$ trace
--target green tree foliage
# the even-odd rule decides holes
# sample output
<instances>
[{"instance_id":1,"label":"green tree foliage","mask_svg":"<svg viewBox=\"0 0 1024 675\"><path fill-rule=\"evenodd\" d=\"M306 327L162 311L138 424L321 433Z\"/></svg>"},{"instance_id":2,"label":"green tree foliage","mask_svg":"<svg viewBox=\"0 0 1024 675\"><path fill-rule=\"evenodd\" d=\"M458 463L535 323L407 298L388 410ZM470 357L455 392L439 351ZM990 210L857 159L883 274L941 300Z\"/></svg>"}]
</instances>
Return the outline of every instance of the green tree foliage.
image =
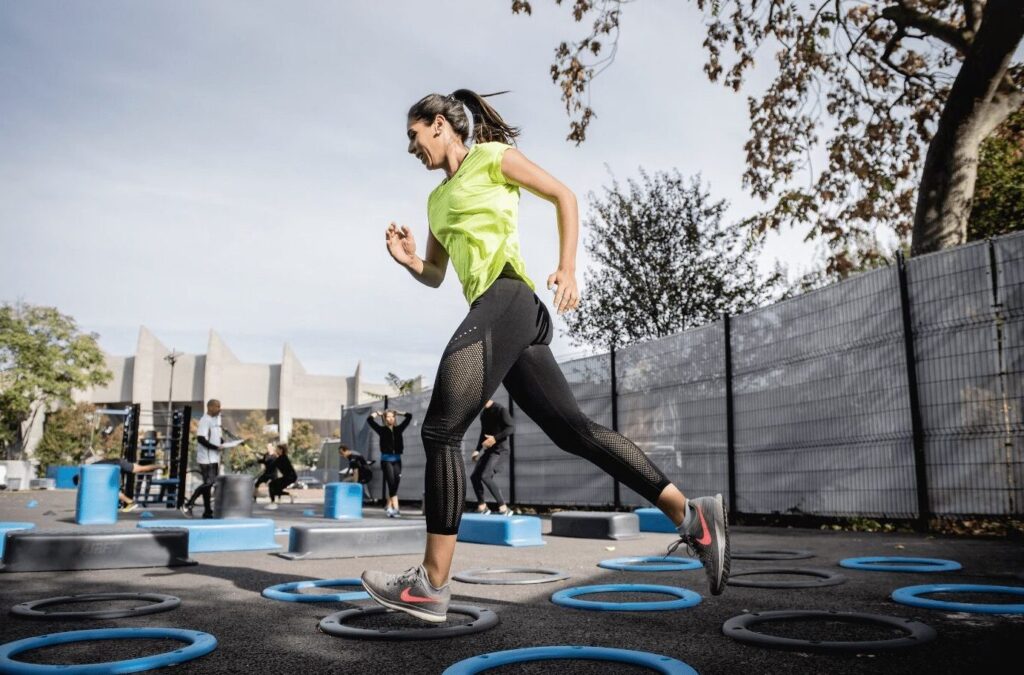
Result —
<instances>
[{"instance_id":1,"label":"green tree foliage","mask_svg":"<svg viewBox=\"0 0 1024 675\"><path fill-rule=\"evenodd\" d=\"M43 436L33 454L43 472L47 466L78 465L85 459L90 448L96 456L106 458L120 457L122 452L123 422L119 419L114 420L98 413L96 407L90 403L80 402L73 406L65 406L46 415Z\"/></svg>"},{"instance_id":2,"label":"green tree foliage","mask_svg":"<svg viewBox=\"0 0 1024 675\"><path fill-rule=\"evenodd\" d=\"M760 246L746 237L740 227L722 225L726 201L713 201L697 176L686 181L678 172L648 174L641 170L642 184L630 180L626 191L615 181L601 199L591 195L594 214L588 221L587 250L596 264L586 275L580 310L565 315L573 343L606 347L613 341L620 346L647 339L662 337L717 320L723 312L740 313L768 300L780 281L778 273L766 280L758 280L755 260Z\"/></svg>"},{"instance_id":3,"label":"green tree foliage","mask_svg":"<svg viewBox=\"0 0 1024 675\"><path fill-rule=\"evenodd\" d=\"M94 416L95 407L85 402L72 406L66 406L47 414L42 438L34 453L34 458L39 461L41 468L53 465L77 465L81 463L89 446L91 437L95 437Z\"/></svg>"},{"instance_id":4,"label":"green tree foliage","mask_svg":"<svg viewBox=\"0 0 1024 675\"><path fill-rule=\"evenodd\" d=\"M306 420L295 420L288 440L289 452L292 461L296 466L313 467L319 459L321 438L314 430L313 424Z\"/></svg>"},{"instance_id":5,"label":"green tree foliage","mask_svg":"<svg viewBox=\"0 0 1024 675\"><path fill-rule=\"evenodd\" d=\"M407 379L400 378L396 373L389 372L386 377L386 383L391 385L397 389L400 395L412 393L416 382L417 378Z\"/></svg>"},{"instance_id":6,"label":"green tree foliage","mask_svg":"<svg viewBox=\"0 0 1024 675\"><path fill-rule=\"evenodd\" d=\"M104 356L96 341L97 335L81 333L72 317L59 313L56 308L35 306L23 303L9 304L0 305L0 443L7 457L20 456L22 449L22 430L42 411L72 404L72 391L108 383L112 376L105 366Z\"/></svg>"},{"instance_id":7,"label":"green tree foliage","mask_svg":"<svg viewBox=\"0 0 1024 675\"><path fill-rule=\"evenodd\" d=\"M999 0L693 0L706 17L705 72L709 79L739 92L750 69L770 55L775 57L774 79L761 96L749 96L750 137L746 144L745 186L768 207L746 223L756 236L789 225L810 226L810 237L828 244L827 273L840 278L887 254L880 234L894 235L902 246L912 238L915 255L965 242L980 143L1024 103L1024 64L1013 59L1024 32L1024 1ZM550 70L572 122L568 139L581 144L594 113L589 103L591 81L611 64L617 51L621 17L629 0L572 0L572 18L591 27L581 41L560 43ZM531 2L512 0L511 12L530 14ZM657 108L656 90L650 100L637 101L647 109Z\"/></svg>"},{"instance_id":8,"label":"green tree foliage","mask_svg":"<svg viewBox=\"0 0 1024 675\"><path fill-rule=\"evenodd\" d=\"M1024 109L1016 113L994 134L982 143L976 188L968 229L968 239L972 241L1020 230L1024 230Z\"/></svg>"},{"instance_id":9,"label":"green tree foliage","mask_svg":"<svg viewBox=\"0 0 1024 675\"><path fill-rule=\"evenodd\" d=\"M265 453L267 444L277 442L277 434L266 431L270 423L262 412L253 410L247 416L238 426L235 434L246 443L229 450L222 455L222 462L234 471L257 472L263 467L257 462Z\"/></svg>"}]
</instances>

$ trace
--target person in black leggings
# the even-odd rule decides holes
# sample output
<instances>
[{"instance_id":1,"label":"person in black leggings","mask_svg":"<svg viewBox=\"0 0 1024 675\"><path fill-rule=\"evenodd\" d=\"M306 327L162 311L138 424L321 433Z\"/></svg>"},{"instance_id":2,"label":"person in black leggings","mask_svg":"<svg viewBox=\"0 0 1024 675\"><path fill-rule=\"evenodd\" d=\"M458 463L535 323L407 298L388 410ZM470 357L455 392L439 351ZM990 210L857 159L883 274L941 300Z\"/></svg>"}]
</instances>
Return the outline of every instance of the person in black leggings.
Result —
<instances>
[{"instance_id":1,"label":"person in black leggings","mask_svg":"<svg viewBox=\"0 0 1024 675\"><path fill-rule=\"evenodd\" d=\"M276 477L278 472L275 466L277 459L274 443L267 443L265 455L257 461L264 466L263 472L256 479L253 492L253 499L256 500L258 491L260 487L263 483L268 483Z\"/></svg>"},{"instance_id":2,"label":"person in black leggings","mask_svg":"<svg viewBox=\"0 0 1024 675\"><path fill-rule=\"evenodd\" d=\"M478 501L477 513L487 514L492 513L485 502L484 484L498 503L498 512L503 515L513 515L512 510L508 508L500 489L494 479L500 468L502 453L508 450L505 442L515 429L510 413L504 407L488 398L480 417L481 425L480 436L471 458L477 464L469 477Z\"/></svg>"},{"instance_id":3,"label":"person in black leggings","mask_svg":"<svg viewBox=\"0 0 1024 675\"><path fill-rule=\"evenodd\" d=\"M403 433L411 421L412 417L411 413L387 410L383 413L384 422L383 426L373 419L383 414L375 410L366 421L379 436L381 469L387 492L386 515L390 518L397 518L401 517L399 505L398 492L402 468L401 460L404 449ZM401 423L396 424L398 414L405 418Z\"/></svg>"},{"instance_id":4,"label":"person in black leggings","mask_svg":"<svg viewBox=\"0 0 1024 675\"><path fill-rule=\"evenodd\" d=\"M721 495L687 499L632 441L583 415L549 347L553 332L552 319L527 273L519 242L518 207L522 188L555 206L559 235L558 268L545 279L559 314L578 308L580 298L576 280L576 258L579 233L578 203L572 191L512 146L520 130L507 124L483 96L464 88L447 95L431 93L409 108L405 131L409 152L429 170L442 170L444 177L427 199L428 228L425 258L419 258L412 230L391 222L385 233L387 252L418 281L433 288L440 287L450 263L460 281L470 310L444 348L421 431L426 456L425 479L426 548L422 565L398 574L364 570L362 585L378 604L435 623L446 621L451 592L448 584L466 490L462 440L467 429L502 382L518 406L560 448L590 461L659 507L676 525L680 540L699 554L713 595L721 594L728 578L729 556L725 506Z\"/></svg>"},{"instance_id":5,"label":"person in black leggings","mask_svg":"<svg viewBox=\"0 0 1024 675\"><path fill-rule=\"evenodd\" d=\"M276 447L276 460L273 465L282 476L272 479L269 484L269 489L271 504L267 505L267 508L272 510L278 508L276 501L282 496L291 496L284 490L297 480L297 475L292 465L288 456L288 449L286 443L279 443Z\"/></svg>"}]
</instances>

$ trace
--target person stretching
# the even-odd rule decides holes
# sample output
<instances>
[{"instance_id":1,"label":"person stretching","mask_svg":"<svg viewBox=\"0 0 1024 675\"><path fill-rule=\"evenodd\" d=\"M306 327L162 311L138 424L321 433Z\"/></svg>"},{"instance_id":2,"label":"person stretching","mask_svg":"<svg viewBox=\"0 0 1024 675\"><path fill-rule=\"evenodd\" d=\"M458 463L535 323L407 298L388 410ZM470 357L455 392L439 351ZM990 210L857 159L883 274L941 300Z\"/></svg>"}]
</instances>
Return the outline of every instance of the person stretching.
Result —
<instances>
[{"instance_id":1,"label":"person stretching","mask_svg":"<svg viewBox=\"0 0 1024 675\"><path fill-rule=\"evenodd\" d=\"M391 518L400 518L398 491L401 477L402 465L401 459L404 448L403 433L410 422L412 417L411 413L403 412L399 413L393 410L388 410L383 413L384 423L383 427L373 417L381 416L381 412L373 412L366 421L378 435L381 455L381 468L388 495L386 502L386 515ZM396 425L396 421L399 414L405 418L401 423Z\"/></svg>"},{"instance_id":2,"label":"person stretching","mask_svg":"<svg viewBox=\"0 0 1024 675\"><path fill-rule=\"evenodd\" d=\"M639 447L620 434L594 422L582 412L549 347L554 330L549 311L535 293L520 253L517 218L521 187L555 205L559 234L559 266L546 280L559 314L579 306L576 265L579 224L576 198L569 189L510 145L518 134L480 95L462 88L449 95L430 94L410 107L405 127L408 149L428 170L442 170L446 176L427 198L428 233L425 258L419 258L412 230L391 223L385 233L387 252L418 281L433 288L441 285L450 261L457 274L470 310L443 350L421 432L426 455L425 482L426 548L422 564L398 574L366 570L362 575L363 588L381 605L432 622L445 622L451 593L448 584L466 491L462 441L467 428L502 382L516 404L559 448L587 459L661 509L677 526L680 539L699 555L713 595L722 593L728 578L729 550L725 507L721 495L686 499Z\"/></svg>"}]
</instances>

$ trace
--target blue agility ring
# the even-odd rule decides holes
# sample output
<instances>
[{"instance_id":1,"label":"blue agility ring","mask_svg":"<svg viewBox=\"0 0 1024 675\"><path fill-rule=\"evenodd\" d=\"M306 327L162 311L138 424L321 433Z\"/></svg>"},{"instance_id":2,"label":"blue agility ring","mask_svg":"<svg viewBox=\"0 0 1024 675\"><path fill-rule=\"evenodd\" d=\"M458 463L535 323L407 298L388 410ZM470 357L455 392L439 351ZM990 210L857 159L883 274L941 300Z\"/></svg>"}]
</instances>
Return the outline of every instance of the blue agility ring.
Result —
<instances>
[{"instance_id":1,"label":"blue agility ring","mask_svg":"<svg viewBox=\"0 0 1024 675\"><path fill-rule=\"evenodd\" d=\"M584 646L548 646L515 649L485 654L460 661L447 668L442 675L474 675L483 671L511 664L548 660L573 660L582 659L617 662L646 667L664 675L698 675L696 670L687 664L674 658L656 654L631 650Z\"/></svg>"},{"instance_id":2,"label":"blue agility ring","mask_svg":"<svg viewBox=\"0 0 1024 675\"><path fill-rule=\"evenodd\" d=\"M659 585L637 584L611 584L609 585L594 585L569 588L554 593L550 599L556 605L578 609L605 611L667 611L691 607L701 603L701 595L683 588ZM660 593L677 596L675 600L663 601L617 603L580 600L575 597L579 595L611 592Z\"/></svg>"},{"instance_id":3,"label":"blue agility ring","mask_svg":"<svg viewBox=\"0 0 1024 675\"><path fill-rule=\"evenodd\" d=\"M180 664L210 653L217 647L217 640L213 635L197 631L169 628L107 628L64 632L32 637L0 645L0 672L20 675L62 673L72 672L79 674L131 673ZM64 665L38 664L12 660L13 656L35 649L84 641L117 639L171 639L189 643L186 648L159 654L126 660L84 664Z\"/></svg>"},{"instance_id":4,"label":"blue agility ring","mask_svg":"<svg viewBox=\"0 0 1024 675\"><path fill-rule=\"evenodd\" d=\"M1024 614L1024 604L993 604L965 603L917 597L922 594L935 593L976 592L1009 594L1024 596L1024 587L965 584L938 584L911 586L898 589L891 594L891 598L898 603L921 608L972 613L995 614Z\"/></svg>"},{"instance_id":5,"label":"blue agility ring","mask_svg":"<svg viewBox=\"0 0 1024 675\"><path fill-rule=\"evenodd\" d=\"M268 587L262 591L262 595L267 598L287 602L309 603L318 602L347 602L357 600L364 600L370 597L365 591L329 594L304 594L293 592L299 589L317 587L363 587L360 579L352 578L342 579L311 580L296 582L291 582Z\"/></svg>"},{"instance_id":6,"label":"blue agility ring","mask_svg":"<svg viewBox=\"0 0 1024 675\"><path fill-rule=\"evenodd\" d=\"M839 565L846 568L873 571L902 572L924 572L929 573L961 570L962 566L955 561L939 559L910 557L888 556L849 558L840 561Z\"/></svg>"},{"instance_id":7,"label":"blue agility ring","mask_svg":"<svg viewBox=\"0 0 1024 675\"><path fill-rule=\"evenodd\" d=\"M702 564L699 560L687 558L664 556L650 556L648 557L626 557L607 560L597 563L599 567L607 569L625 571L682 571L702 568Z\"/></svg>"}]
</instances>

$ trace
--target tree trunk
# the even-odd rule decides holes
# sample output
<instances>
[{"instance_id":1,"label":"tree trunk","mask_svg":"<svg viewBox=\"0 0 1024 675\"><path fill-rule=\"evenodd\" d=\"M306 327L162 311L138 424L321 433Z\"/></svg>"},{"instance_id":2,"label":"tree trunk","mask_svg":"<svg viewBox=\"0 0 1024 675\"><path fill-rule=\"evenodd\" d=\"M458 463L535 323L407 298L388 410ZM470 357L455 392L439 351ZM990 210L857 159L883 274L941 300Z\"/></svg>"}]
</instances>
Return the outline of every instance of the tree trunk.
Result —
<instances>
[{"instance_id":1,"label":"tree trunk","mask_svg":"<svg viewBox=\"0 0 1024 675\"><path fill-rule=\"evenodd\" d=\"M951 88L934 136L927 151L916 208L912 236L912 254L919 255L965 243L976 178L980 144L989 133L1011 114L1020 100L1019 92L1000 90L1015 49L1024 35L1024 2L1020 0L989 0L983 13L982 22Z\"/></svg>"}]
</instances>

